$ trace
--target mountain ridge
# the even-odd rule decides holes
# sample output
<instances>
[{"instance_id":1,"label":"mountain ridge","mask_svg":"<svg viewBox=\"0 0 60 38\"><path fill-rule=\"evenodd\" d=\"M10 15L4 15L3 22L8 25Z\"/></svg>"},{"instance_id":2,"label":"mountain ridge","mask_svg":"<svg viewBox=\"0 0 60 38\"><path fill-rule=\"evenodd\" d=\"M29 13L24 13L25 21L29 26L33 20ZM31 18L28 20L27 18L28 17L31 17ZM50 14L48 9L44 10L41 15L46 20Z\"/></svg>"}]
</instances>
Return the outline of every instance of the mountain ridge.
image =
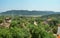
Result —
<instances>
[{"instance_id":1,"label":"mountain ridge","mask_svg":"<svg viewBox=\"0 0 60 38\"><path fill-rule=\"evenodd\" d=\"M0 15L45 15L56 14L60 14L60 12L48 11L34 11L22 10L11 10L4 12L0 13Z\"/></svg>"}]
</instances>

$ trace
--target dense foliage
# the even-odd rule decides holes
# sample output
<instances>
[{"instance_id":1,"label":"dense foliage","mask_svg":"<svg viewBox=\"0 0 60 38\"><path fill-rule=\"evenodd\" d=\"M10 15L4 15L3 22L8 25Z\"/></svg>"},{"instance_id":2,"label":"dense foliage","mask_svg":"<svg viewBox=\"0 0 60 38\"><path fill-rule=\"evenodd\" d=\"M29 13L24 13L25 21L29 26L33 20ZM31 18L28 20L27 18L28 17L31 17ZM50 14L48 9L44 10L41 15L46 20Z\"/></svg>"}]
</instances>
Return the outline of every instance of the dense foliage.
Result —
<instances>
[{"instance_id":1,"label":"dense foliage","mask_svg":"<svg viewBox=\"0 0 60 38\"><path fill-rule=\"evenodd\" d=\"M54 26L55 20L50 21L48 22L50 23L46 24L41 23L45 20L39 17L27 17L29 18L25 17L21 17L15 16L17 17L11 17L11 21L12 20L10 24L9 28L4 28L0 27L0 38L54 38L56 37L52 34L56 33L57 29L57 25L56 27L57 21L55 25ZM2 21L1 19L5 18L5 17L1 18L0 21L1 23ZM35 21L37 24L36 26L34 23ZM53 24L52 25L52 23L53 23ZM50 26L50 24L51 24L51 25Z\"/></svg>"}]
</instances>

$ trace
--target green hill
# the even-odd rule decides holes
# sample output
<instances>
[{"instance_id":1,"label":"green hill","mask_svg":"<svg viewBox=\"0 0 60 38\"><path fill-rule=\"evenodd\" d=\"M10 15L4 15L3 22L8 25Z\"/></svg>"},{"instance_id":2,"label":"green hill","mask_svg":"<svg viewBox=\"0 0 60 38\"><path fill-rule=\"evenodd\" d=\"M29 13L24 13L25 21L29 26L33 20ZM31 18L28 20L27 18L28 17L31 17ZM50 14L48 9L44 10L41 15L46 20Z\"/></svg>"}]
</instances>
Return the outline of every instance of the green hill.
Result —
<instances>
[{"instance_id":1,"label":"green hill","mask_svg":"<svg viewBox=\"0 0 60 38\"><path fill-rule=\"evenodd\" d=\"M56 12L50 11L34 11L22 10L12 10L8 11L0 13L2 15L47 15L55 13Z\"/></svg>"}]
</instances>

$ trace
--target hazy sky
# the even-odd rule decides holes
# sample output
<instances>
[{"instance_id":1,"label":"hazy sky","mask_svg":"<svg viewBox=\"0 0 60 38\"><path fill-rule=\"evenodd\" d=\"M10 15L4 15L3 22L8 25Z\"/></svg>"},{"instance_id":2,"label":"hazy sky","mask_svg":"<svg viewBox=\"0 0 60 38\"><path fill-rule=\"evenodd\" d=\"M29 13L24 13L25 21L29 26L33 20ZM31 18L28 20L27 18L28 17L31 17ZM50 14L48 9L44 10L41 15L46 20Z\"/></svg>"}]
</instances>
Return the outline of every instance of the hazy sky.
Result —
<instances>
[{"instance_id":1,"label":"hazy sky","mask_svg":"<svg viewBox=\"0 0 60 38\"><path fill-rule=\"evenodd\" d=\"M10 10L36 10L49 11L60 11L60 0L0 0L0 12Z\"/></svg>"}]
</instances>

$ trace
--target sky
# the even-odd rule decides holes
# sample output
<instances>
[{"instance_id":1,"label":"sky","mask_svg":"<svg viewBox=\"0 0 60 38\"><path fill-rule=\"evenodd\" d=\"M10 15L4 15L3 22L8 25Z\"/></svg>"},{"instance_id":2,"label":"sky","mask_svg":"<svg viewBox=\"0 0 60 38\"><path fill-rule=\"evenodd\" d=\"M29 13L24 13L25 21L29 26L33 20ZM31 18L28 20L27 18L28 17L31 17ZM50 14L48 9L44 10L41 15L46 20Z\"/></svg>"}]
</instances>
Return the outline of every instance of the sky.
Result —
<instances>
[{"instance_id":1,"label":"sky","mask_svg":"<svg viewBox=\"0 0 60 38\"><path fill-rule=\"evenodd\" d=\"M0 0L0 12L11 10L33 10L46 11L53 11L60 12L60 0Z\"/></svg>"}]
</instances>

